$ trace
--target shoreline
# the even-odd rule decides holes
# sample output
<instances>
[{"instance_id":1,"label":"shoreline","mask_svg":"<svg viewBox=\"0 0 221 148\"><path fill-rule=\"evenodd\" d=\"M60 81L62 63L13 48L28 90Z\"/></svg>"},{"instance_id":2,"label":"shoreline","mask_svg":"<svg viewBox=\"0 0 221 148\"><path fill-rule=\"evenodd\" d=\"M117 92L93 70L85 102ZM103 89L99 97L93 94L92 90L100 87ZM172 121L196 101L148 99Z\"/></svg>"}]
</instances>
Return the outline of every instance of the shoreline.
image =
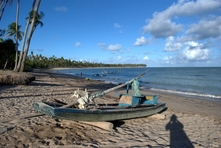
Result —
<instances>
[{"instance_id":1,"label":"shoreline","mask_svg":"<svg viewBox=\"0 0 221 148\"><path fill-rule=\"evenodd\" d=\"M50 70L48 71L53 70L63 70L78 69L101 69L106 68L110 69L119 68L119 69L124 68L149 68L147 67L80 67L78 68L74 67L76 68L64 67L59 67L55 68L51 68L39 69L34 68L36 69L33 69L33 71L45 71L46 69L46 71Z\"/></svg>"},{"instance_id":2,"label":"shoreline","mask_svg":"<svg viewBox=\"0 0 221 148\"><path fill-rule=\"evenodd\" d=\"M32 106L33 102L44 101L49 101L52 99L58 99L64 102L74 101L70 97L77 88L83 89L87 88L89 92L93 93L102 91L111 88L116 85L104 83L103 81L90 80L66 74L59 74L47 72L31 72L36 76L36 80L27 85L9 86L0 86L0 103L1 108L0 117L0 147L158 147L171 147L171 143L175 144L175 147L221 147L221 137L220 133L221 129L221 103L211 102L213 101L198 100L191 98L145 90L141 90L141 94L155 94L159 95L159 102L165 102L168 109L162 113L167 117L164 120L154 119L150 117L139 118L114 122L114 128L112 132L103 130L93 126L87 125L83 123L68 120L54 119L47 116L42 116L30 118L23 118L37 113ZM118 94L125 93L125 88L123 88L105 95L99 101L99 103L110 103L118 100L116 96ZM174 142L171 134L178 131ZM175 116L176 121L172 126L171 122Z\"/></svg>"},{"instance_id":3,"label":"shoreline","mask_svg":"<svg viewBox=\"0 0 221 148\"><path fill-rule=\"evenodd\" d=\"M140 88L141 89L153 91L158 92L163 92L167 94L172 94L186 97L190 97L196 99L211 101L213 101L221 103L221 95L207 94L205 94L197 92L189 92L174 90L165 89L157 88L146 88L145 84L144 86L141 85ZM111 81L100 79L88 78L83 76L83 77L78 75L66 74L69 75L73 75L71 76L82 78L94 80L104 81L108 84L109 83L118 85L122 83L115 81ZM53 70L68 70L68 68L56 68L54 69L48 69L49 72L52 71L56 73L59 73ZM94 68L88 67L90 68L82 68L85 69L103 69L99 67ZM69 68L72 69L82 69L80 68ZM134 68L132 67L123 67L126 68ZM114 68L118 68L116 67L111 67ZM110 67L106 67L104 68L108 68ZM141 67L137 67L135 68L139 68ZM145 88L142 88L143 86ZM64 74L66 73L61 73Z\"/></svg>"},{"instance_id":4,"label":"shoreline","mask_svg":"<svg viewBox=\"0 0 221 148\"><path fill-rule=\"evenodd\" d=\"M161 91L146 89L140 89L140 92L143 94L155 94L160 95L160 101L161 99L166 102L165 103L169 104L169 107L176 110L180 110L185 111L194 112L198 111L198 113L202 114L215 116L217 118L221 120L221 113L220 115L221 109L221 101L211 100L208 99L200 96L197 96L185 95L173 93ZM88 78L74 75L61 73L51 73L50 71L46 73L48 73L52 76L50 77L61 78L71 78L85 80L89 80ZM113 83L107 83L106 81L100 80L90 79L90 81L94 81L100 83L100 85L104 84L112 87L117 85ZM118 94L123 93L125 93L126 87L119 90L117 90ZM195 109L196 106L200 106L204 109ZM187 103L186 107L182 107L183 105L183 103ZM116 96L116 94L112 92L113 93L109 93L113 96ZM172 98L169 101L168 98ZM168 99L165 99L163 98L167 98ZM212 105L213 107L213 108L211 107ZM43 73L45 72L40 72ZM121 90L124 89L125 89L125 90ZM194 104L191 103L196 103ZM212 104L210 105L207 104Z\"/></svg>"},{"instance_id":5,"label":"shoreline","mask_svg":"<svg viewBox=\"0 0 221 148\"><path fill-rule=\"evenodd\" d=\"M190 92L185 92L173 90L159 89L151 88L149 89L145 89L148 90L158 92L166 93L167 94L176 95L180 96L193 98L196 99L211 101L217 102L221 103L221 96L217 96L217 98L215 95L207 94L196 93Z\"/></svg>"},{"instance_id":6,"label":"shoreline","mask_svg":"<svg viewBox=\"0 0 221 148\"><path fill-rule=\"evenodd\" d=\"M160 98L166 98L170 97L174 99L168 100L169 99L164 99L165 103L169 104L170 108L177 110L182 109L182 111L196 112L197 111L203 114L215 116L217 118L221 120L221 113L220 115L221 109L221 102L219 99L213 100L213 98L207 98L199 96L194 96L182 94L173 93L155 90L145 89L140 89L141 93L146 94L144 93L153 94L159 94L163 97ZM54 77L60 77L71 78L80 79L84 80L88 78L79 76L75 75L67 74L62 73L52 72L50 70L46 72L49 73ZM116 84L114 83L112 83L101 80L90 79L90 80L104 83L108 85L116 86ZM182 105L183 105L184 101L187 105L188 104L186 109L183 109ZM199 110L200 109L195 109L195 106L200 106L205 109ZM208 107L207 104L213 104L210 106L216 107L214 108ZM44 73L44 71L41 71L41 73ZM124 91L119 92L122 93L124 93ZM111 92L112 96L114 96L113 92L112 94ZM193 102L197 104L192 104ZM173 103L171 103L171 100L172 100Z\"/></svg>"}]
</instances>

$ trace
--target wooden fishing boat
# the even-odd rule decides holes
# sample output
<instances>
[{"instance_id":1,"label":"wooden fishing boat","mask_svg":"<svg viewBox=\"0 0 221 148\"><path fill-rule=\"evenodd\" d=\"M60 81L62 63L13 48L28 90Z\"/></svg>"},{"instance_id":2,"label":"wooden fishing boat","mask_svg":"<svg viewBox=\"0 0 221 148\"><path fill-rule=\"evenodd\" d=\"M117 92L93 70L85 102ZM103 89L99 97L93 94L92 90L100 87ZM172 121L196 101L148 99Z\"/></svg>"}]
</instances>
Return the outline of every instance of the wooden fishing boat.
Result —
<instances>
[{"instance_id":1,"label":"wooden fishing boat","mask_svg":"<svg viewBox=\"0 0 221 148\"><path fill-rule=\"evenodd\" d=\"M86 91L82 91L78 90L74 92L73 96L75 96L78 100L70 104L67 104L56 99L54 102L38 102L34 103L34 109L53 118L64 119L68 120L81 121L95 122L102 121L110 121L127 119L143 117L152 115L160 112L165 109L165 103L158 103L158 95L146 95L140 94L139 89L139 85L138 78L141 78L146 72L139 76L125 83L110 89L98 93L92 94ZM122 87L127 85L126 94L119 94L119 103L109 104L96 104L94 101L95 98L100 97L110 92ZM129 88L132 88L134 94L129 94Z\"/></svg>"},{"instance_id":2,"label":"wooden fishing boat","mask_svg":"<svg viewBox=\"0 0 221 148\"><path fill-rule=\"evenodd\" d=\"M54 102L41 102L37 103L34 103L34 108L38 111L47 115L53 118L70 120L79 121L97 122L100 121L111 121L127 119L143 117L152 115L158 113L164 109L165 109L165 103L151 104L132 106L125 106L123 107L118 104L103 104L91 105L89 109L66 108L61 108L62 105Z\"/></svg>"}]
</instances>

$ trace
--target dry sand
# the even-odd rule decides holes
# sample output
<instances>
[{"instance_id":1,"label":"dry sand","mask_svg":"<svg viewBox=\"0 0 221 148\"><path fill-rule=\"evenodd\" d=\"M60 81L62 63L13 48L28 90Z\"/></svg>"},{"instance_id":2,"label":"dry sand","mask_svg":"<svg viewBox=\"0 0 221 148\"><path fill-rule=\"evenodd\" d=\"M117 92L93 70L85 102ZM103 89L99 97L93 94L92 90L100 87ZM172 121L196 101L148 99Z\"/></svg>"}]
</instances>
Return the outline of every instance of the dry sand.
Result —
<instances>
[{"instance_id":1,"label":"dry sand","mask_svg":"<svg viewBox=\"0 0 221 148\"><path fill-rule=\"evenodd\" d=\"M166 119L162 120L156 119L149 117L127 120L114 122L114 130L111 132L92 126L78 122L63 120L56 120L47 116L43 116L28 118L28 116L37 114L32 105L35 101L49 100L54 98L68 102L72 102L67 98L78 88L86 88L90 91L94 92L106 89L114 85L105 84L99 81L86 80L67 75L55 74L35 73L36 77L36 81L34 81L28 85L12 86L0 86L0 147L55 147L59 148L86 147L166 147L221 147L221 103L208 101L162 93L143 90L142 93L149 94L160 94L159 101L167 103L168 110L165 111ZM100 102L116 102L115 94L122 92L122 89L104 97Z\"/></svg>"}]
</instances>

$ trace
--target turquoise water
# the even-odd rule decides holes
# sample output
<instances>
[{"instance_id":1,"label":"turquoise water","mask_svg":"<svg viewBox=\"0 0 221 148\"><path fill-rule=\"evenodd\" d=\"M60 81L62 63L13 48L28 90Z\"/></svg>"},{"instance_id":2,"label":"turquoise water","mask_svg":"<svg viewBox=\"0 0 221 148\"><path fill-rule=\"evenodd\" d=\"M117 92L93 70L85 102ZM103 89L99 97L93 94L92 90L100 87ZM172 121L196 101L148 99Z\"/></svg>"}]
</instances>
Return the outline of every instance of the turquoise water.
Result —
<instances>
[{"instance_id":1,"label":"turquoise water","mask_svg":"<svg viewBox=\"0 0 221 148\"><path fill-rule=\"evenodd\" d=\"M203 67L195 68L197 67L186 68L181 67L177 68L84 68L80 69L58 70L55 71L61 73L66 73L74 75L79 75L80 77L81 72L83 76L94 79L105 80L106 82L119 83L124 83L130 79L135 77L142 73L146 70L148 70L147 72L140 80L141 89L148 89L158 91L162 91L184 95L188 95L221 101L221 67ZM92 76L97 73L99 74L106 73L106 76Z\"/></svg>"}]
</instances>

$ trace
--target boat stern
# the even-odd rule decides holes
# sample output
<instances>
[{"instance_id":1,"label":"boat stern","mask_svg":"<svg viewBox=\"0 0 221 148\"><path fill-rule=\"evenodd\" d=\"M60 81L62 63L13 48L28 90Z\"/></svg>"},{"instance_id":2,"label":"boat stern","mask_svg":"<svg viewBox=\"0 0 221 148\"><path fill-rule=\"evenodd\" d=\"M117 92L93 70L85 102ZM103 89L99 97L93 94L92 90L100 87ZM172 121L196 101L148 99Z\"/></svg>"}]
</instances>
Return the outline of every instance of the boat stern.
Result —
<instances>
[{"instance_id":1,"label":"boat stern","mask_svg":"<svg viewBox=\"0 0 221 148\"><path fill-rule=\"evenodd\" d=\"M143 105L141 104L146 105L154 105L158 104L158 95L141 95L137 96L124 94L122 95L120 95L119 106L123 107L124 106L130 106Z\"/></svg>"}]
</instances>

